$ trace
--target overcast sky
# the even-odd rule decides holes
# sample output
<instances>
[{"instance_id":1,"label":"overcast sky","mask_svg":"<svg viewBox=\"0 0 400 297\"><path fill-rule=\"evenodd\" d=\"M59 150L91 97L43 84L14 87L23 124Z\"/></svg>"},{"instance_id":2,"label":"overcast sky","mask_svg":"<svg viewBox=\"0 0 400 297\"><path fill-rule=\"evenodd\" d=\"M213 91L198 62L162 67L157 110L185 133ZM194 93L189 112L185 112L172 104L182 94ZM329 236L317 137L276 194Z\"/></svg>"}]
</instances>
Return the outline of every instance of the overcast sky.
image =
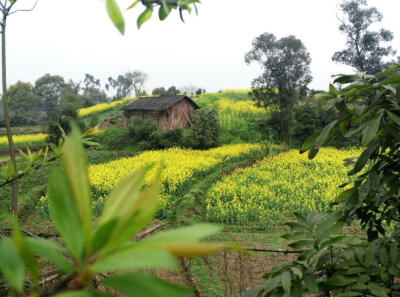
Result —
<instances>
[{"instance_id":1,"label":"overcast sky","mask_svg":"<svg viewBox=\"0 0 400 297\"><path fill-rule=\"evenodd\" d=\"M32 82L45 73L61 75L67 79L82 80L85 73L91 73L105 82L108 77L134 70L146 71L150 78L146 86L147 91L158 86L175 86L194 85L212 91L229 88L248 88L253 78L260 74L261 70L257 65L249 66L244 63L244 56L251 48L251 43L254 38L265 32L274 33L278 38L293 34L302 40L311 54L313 82L309 86L316 89L326 89L332 74L352 71L351 69L331 62L331 58L334 52L343 48L345 39L338 30L337 16L340 0L203 0L199 8L199 16L187 15L185 25L181 22L176 12L162 23L155 16L139 30L136 27L136 20L141 8L125 12L126 26L126 33L123 37L113 26L106 13L104 0L40 0L34 12L11 15L9 20L7 33L8 47L8 80L10 85L19 80ZM369 5L377 7L384 15L383 26L394 32L395 36L392 46L400 51L400 29L398 17L400 6L400 0L369 0ZM122 8L127 7L132 0L117 0ZM34 0L23 0L17 8L22 8L22 3L28 7Z\"/></svg>"}]
</instances>

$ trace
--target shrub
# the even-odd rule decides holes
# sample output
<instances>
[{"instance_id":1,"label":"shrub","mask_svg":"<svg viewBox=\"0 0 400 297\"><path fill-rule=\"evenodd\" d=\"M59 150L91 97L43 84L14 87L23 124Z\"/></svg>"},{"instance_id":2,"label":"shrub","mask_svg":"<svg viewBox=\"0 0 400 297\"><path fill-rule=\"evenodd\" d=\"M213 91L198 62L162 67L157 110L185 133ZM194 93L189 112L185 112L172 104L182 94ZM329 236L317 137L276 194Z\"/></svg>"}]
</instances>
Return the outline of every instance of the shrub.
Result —
<instances>
[{"instance_id":1,"label":"shrub","mask_svg":"<svg viewBox=\"0 0 400 297\"><path fill-rule=\"evenodd\" d=\"M81 130L85 130L85 124L82 119L79 118L76 109L71 105L65 105L60 112L55 121L50 122L47 127L48 133L48 141L52 143L57 143L62 136L62 130L67 134L71 131L70 125L72 121L77 123Z\"/></svg>"},{"instance_id":2,"label":"shrub","mask_svg":"<svg viewBox=\"0 0 400 297\"><path fill-rule=\"evenodd\" d=\"M218 112L214 109L200 109L195 111L195 114L193 119L190 138L192 147L198 149L206 149L218 146L218 140L221 130L218 118Z\"/></svg>"},{"instance_id":3,"label":"shrub","mask_svg":"<svg viewBox=\"0 0 400 297\"><path fill-rule=\"evenodd\" d=\"M136 117L132 117L129 121L128 126L128 134L132 144L133 143L143 141L149 141L151 137L152 134L157 131L157 124L154 120L150 119L144 119Z\"/></svg>"},{"instance_id":4,"label":"shrub","mask_svg":"<svg viewBox=\"0 0 400 297\"><path fill-rule=\"evenodd\" d=\"M128 136L128 131L126 129L119 127L114 126L107 128L105 132L100 136L96 139L96 141L107 148L111 150L116 150L121 149L128 145L129 145L130 141L129 134Z\"/></svg>"},{"instance_id":5,"label":"shrub","mask_svg":"<svg viewBox=\"0 0 400 297\"><path fill-rule=\"evenodd\" d=\"M173 128L175 129L167 130L169 131L159 133L159 140L158 144L159 148L165 148L180 147L184 144L183 137L183 129L179 128Z\"/></svg>"}]
</instances>

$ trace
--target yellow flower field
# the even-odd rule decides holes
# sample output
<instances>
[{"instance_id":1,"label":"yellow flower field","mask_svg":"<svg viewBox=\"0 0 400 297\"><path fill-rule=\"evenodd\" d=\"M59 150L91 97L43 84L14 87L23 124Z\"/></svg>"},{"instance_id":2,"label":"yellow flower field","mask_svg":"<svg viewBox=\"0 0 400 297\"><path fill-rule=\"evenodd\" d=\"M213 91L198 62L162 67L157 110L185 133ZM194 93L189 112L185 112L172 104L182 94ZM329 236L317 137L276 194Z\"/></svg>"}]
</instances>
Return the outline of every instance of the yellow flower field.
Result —
<instances>
[{"instance_id":1,"label":"yellow flower field","mask_svg":"<svg viewBox=\"0 0 400 297\"><path fill-rule=\"evenodd\" d=\"M78 110L78 115L82 117L88 116L88 115L99 112L107 110L123 104L133 100L133 98L124 98L124 99L107 103L103 103L92 106L86 108L82 108Z\"/></svg>"},{"instance_id":2,"label":"yellow flower field","mask_svg":"<svg viewBox=\"0 0 400 297\"><path fill-rule=\"evenodd\" d=\"M133 170L149 164L159 164L163 163L165 167L163 171L162 179L163 183L163 193L164 199L168 194L178 192L181 188L183 184L196 175L204 173L223 162L233 160L260 150L262 146L254 144L237 144L235 145L229 145L204 151L175 148L165 150L153 151L148 151L131 158L124 158L103 164L89 166L89 178L94 190L95 199L105 196L118 182L122 178L128 174ZM150 184L154 177L156 169L155 166L146 178L146 184Z\"/></svg>"},{"instance_id":3,"label":"yellow flower field","mask_svg":"<svg viewBox=\"0 0 400 297\"><path fill-rule=\"evenodd\" d=\"M17 146L30 145L44 143L47 137L47 134L39 133L35 134L17 135L15 135L13 137L14 142ZM0 139L0 147L4 147L8 145L8 141L7 136L1 136Z\"/></svg>"},{"instance_id":4,"label":"yellow flower field","mask_svg":"<svg viewBox=\"0 0 400 297\"><path fill-rule=\"evenodd\" d=\"M344 150L339 150L332 148L322 149L313 161L307 160L307 154L300 155L297 150L287 152L272 157L268 157L253 167L239 170L230 176L215 184L209 192L207 204L207 214L210 221L234 224L255 224L264 226L275 225L290 217L294 211L305 212L327 209L341 191L338 186L350 180L347 174L348 169L343 164L344 159L360 155L360 151L356 149Z\"/></svg>"}]
</instances>

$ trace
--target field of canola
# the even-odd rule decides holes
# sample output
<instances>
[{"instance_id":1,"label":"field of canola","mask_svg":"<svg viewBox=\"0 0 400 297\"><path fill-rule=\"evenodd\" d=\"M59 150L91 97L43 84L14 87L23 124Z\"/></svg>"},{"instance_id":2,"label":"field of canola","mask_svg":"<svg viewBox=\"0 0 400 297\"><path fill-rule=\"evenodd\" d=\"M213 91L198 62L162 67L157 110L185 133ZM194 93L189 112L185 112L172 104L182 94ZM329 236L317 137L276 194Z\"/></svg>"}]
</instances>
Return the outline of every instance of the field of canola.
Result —
<instances>
[{"instance_id":1,"label":"field of canola","mask_svg":"<svg viewBox=\"0 0 400 297\"><path fill-rule=\"evenodd\" d=\"M344 165L344 159L360 155L361 151L356 149L342 150L327 148L321 151L314 160L307 160L307 154L300 155L298 151L294 150L274 156L266 158L259 163L252 167L235 171L233 174L218 182L209 190L207 201L207 216L209 221L221 223L240 225L256 225L266 227L279 224L290 218L293 212L306 212L327 209L341 191L338 186L350 180L347 175L348 169Z\"/></svg>"},{"instance_id":2,"label":"field of canola","mask_svg":"<svg viewBox=\"0 0 400 297\"><path fill-rule=\"evenodd\" d=\"M14 142L16 146L22 146L39 145L44 144L45 141L47 137L47 134L40 133L36 133L38 134L14 135L13 138ZM8 147L8 141L7 136L1 136L0 139L0 148L4 148Z\"/></svg>"},{"instance_id":3,"label":"field of canola","mask_svg":"<svg viewBox=\"0 0 400 297\"><path fill-rule=\"evenodd\" d=\"M125 98L120 100L114 101L107 103L103 103L91 106L86 108L82 108L78 110L78 115L82 117L83 117L100 112L102 112L116 107L120 105L122 106L123 104L128 103L128 102L133 100L133 98Z\"/></svg>"},{"instance_id":4,"label":"field of canola","mask_svg":"<svg viewBox=\"0 0 400 297\"><path fill-rule=\"evenodd\" d=\"M228 145L204 151L175 148L165 150L153 151L147 151L134 157L121 159L102 164L94 165L89 166L89 178L93 191L95 204L102 204L103 197L105 197L121 179L132 171L145 165L163 163L164 167L162 177L163 184L162 195L162 203L164 206L168 203L168 199L171 194L177 194L184 189L185 184L193 178L198 177L219 165L246 157L261 150L261 146L256 144L236 144L234 145ZM154 166L146 178L146 184L150 184L154 177L156 170Z\"/></svg>"}]
</instances>

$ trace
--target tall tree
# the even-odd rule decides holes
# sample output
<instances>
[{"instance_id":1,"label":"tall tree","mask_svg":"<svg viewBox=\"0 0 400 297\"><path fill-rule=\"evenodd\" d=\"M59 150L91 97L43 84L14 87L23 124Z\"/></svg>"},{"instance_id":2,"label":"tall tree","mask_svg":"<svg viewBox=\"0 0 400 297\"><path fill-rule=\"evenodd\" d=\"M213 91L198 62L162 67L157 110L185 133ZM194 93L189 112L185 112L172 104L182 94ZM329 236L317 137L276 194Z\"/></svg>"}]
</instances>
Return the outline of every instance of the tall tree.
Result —
<instances>
[{"instance_id":1,"label":"tall tree","mask_svg":"<svg viewBox=\"0 0 400 297\"><path fill-rule=\"evenodd\" d=\"M302 89L306 88L312 79L310 68L311 58L306 48L300 40L293 36L289 36L278 40L273 34L265 33L257 37L253 42L253 49L245 55L245 60L247 64L255 62L259 63L263 69L263 73L252 81L252 90L251 94L253 98L265 106L272 105L279 107L281 138L284 143L290 144L291 134L292 111L294 103Z\"/></svg>"},{"instance_id":2,"label":"tall tree","mask_svg":"<svg viewBox=\"0 0 400 297\"><path fill-rule=\"evenodd\" d=\"M25 12L31 11L36 7L37 1L32 8L28 9L14 9L15 5L21 1L15 0L1 0L0 3L1 20L0 23L1 32L2 64L2 88L3 92L2 101L4 118L7 134L8 144L10 157L13 168L14 174L17 172L16 155L15 145L14 144L12 135L10 119L8 103L7 76L6 51L6 33L7 23L8 17L18 12L27 11ZM12 189L11 204L12 211L15 216L18 214L17 193L17 185L16 180L12 183Z\"/></svg>"},{"instance_id":3,"label":"tall tree","mask_svg":"<svg viewBox=\"0 0 400 297\"><path fill-rule=\"evenodd\" d=\"M148 76L146 73L139 71L135 71L131 72L127 72L125 75L126 78L131 82L133 90L134 90L136 98L137 97L139 97L143 95L144 93L144 85L147 80L148 80Z\"/></svg>"},{"instance_id":4,"label":"tall tree","mask_svg":"<svg viewBox=\"0 0 400 297\"><path fill-rule=\"evenodd\" d=\"M180 92L175 86L171 86L166 92L166 95L169 96L177 96Z\"/></svg>"},{"instance_id":5,"label":"tall tree","mask_svg":"<svg viewBox=\"0 0 400 297\"><path fill-rule=\"evenodd\" d=\"M342 16L338 18L340 22L339 30L347 36L346 49L337 52L333 55L332 60L352 67L361 72L366 72L371 74L375 74L381 71L385 66L382 58L393 56L396 52L391 46L382 45L393 40L393 32L382 28L378 31L370 31L369 29L373 24L381 22L383 17L381 13L374 7L367 7L367 0L352 0L350 1L345 1L341 4Z\"/></svg>"},{"instance_id":6,"label":"tall tree","mask_svg":"<svg viewBox=\"0 0 400 297\"><path fill-rule=\"evenodd\" d=\"M35 95L39 96L41 99L42 106L45 111L47 115L47 121L54 121L57 117L57 108L60 103L63 91L67 86L67 84L62 76L46 74L38 79L35 83L34 91Z\"/></svg>"}]
</instances>

